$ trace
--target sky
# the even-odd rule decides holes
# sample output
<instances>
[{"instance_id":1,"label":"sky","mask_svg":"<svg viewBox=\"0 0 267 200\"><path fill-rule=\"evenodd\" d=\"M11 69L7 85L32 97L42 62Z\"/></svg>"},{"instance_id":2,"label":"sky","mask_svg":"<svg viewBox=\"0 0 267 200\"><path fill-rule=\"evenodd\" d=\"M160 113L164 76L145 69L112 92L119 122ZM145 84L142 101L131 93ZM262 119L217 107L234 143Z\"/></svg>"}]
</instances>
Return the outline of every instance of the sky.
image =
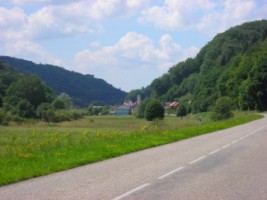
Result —
<instances>
[{"instance_id":1,"label":"sky","mask_svg":"<svg viewBox=\"0 0 267 200\"><path fill-rule=\"evenodd\" d=\"M194 58L203 46L209 42L215 35L244 22L263 19L267 19L267 0L74 0L0 0L0 55L5 55L32 61L36 63L51 64L63 67L68 70L79 72L83 74L90 74L105 80L114 86L128 92L133 89L139 89L148 85L155 79L167 72L170 67L190 57Z\"/></svg>"}]
</instances>

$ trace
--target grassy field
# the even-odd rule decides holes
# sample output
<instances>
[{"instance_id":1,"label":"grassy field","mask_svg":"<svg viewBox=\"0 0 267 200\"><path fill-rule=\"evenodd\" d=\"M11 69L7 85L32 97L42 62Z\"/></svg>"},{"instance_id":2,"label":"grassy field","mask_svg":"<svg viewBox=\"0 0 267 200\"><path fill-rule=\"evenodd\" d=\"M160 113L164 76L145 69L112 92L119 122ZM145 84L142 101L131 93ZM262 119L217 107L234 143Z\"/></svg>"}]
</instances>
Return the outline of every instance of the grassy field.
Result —
<instances>
[{"instance_id":1,"label":"grassy field","mask_svg":"<svg viewBox=\"0 0 267 200\"><path fill-rule=\"evenodd\" d=\"M20 125L0 126L0 185L4 185L33 177L39 176L74 167L103 160L128 153L184 139L241 124L257 119L262 117L259 115L255 115L251 113L237 112L232 119L219 122L211 122L207 113L196 115L190 115L182 119L175 117L166 117L163 121L149 122L141 119L137 119L131 116L127 117L106 116L88 117L75 121L49 125L42 123ZM198 120L199 115L202 119L202 125L200 126Z\"/></svg>"}]
</instances>

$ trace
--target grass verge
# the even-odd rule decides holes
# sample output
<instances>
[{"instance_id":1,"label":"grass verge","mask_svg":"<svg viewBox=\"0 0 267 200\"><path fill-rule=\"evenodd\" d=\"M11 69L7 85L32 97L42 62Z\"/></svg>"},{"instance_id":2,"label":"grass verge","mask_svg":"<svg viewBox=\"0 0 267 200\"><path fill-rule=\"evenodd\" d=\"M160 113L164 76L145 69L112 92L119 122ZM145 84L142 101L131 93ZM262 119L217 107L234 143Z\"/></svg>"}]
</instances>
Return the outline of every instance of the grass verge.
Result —
<instances>
[{"instance_id":1,"label":"grass verge","mask_svg":"<svg viewBox=\"0 0 267 200\"><path fill-rule=\"evenodd\" d=\"M174 117L168 117L163 121L152 123L130 117L99 117L93 118L91 117L72 122L57 124L53 126L48 126L43 124L19 126L0 127L0 185L4 185L31 178L79 166L81 165L95 162L136 151L161 145L215 131L220 130L252 121L261 118L262 116L249 113L237 112L234 118L228 120L217 122L211 122L206 113L200 114L203 120L203 124L199 126L196 115L191 115L186 118L181 119Z\"/></svg>"}]
</instances>

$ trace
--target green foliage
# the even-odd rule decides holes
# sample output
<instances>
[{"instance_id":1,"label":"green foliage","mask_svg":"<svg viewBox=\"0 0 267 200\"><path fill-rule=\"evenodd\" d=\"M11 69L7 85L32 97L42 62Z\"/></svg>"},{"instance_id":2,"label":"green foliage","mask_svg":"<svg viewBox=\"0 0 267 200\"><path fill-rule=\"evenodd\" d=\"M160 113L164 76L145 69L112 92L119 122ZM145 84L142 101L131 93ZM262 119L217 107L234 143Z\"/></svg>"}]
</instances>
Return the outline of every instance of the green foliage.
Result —
<instances>
[{"instance_id":1,"label":"green foliage","mask_svg":"<svg viewBox=\"0 0 267 200\"><path fill-rule=\"evenodd\" d=\"M152 121L156 119L163 119L164 117L164 108L160 101L156 99L153 99L149 100L145 108L145 117L148 121Z\"/></svg>"},{"instance_id":2,"label":"green foliage","mask_svg":"<svg viewBox=\"0 0 267 200\"><path fill-rule=\"evenodd\" d=\"M31 178L95 162L148 148L181 140L206 133L227 128L260 118L260 116L249 113L241 113L238 117L237 113L234 119L217 122L211 122L204 116L202 116L204 123L199 127L195 115L190 116L185 120L178 120L173 117L168 117L160 124L161 128L155 128L153 123L148 122L144 120L139 120L133 117L122 117L110 116L90 117L76 121L60 123L53 126L48 126L42 123L24 126L9 126L0 128L0 141L5 145L1 145L0 158L0 185L4 185Z\"/></svg>"},{"instance_id":3,"label":"green foliage","mask_svg":"<svg viewBox=\"0 0 267 200\"><path fill-rule=\"evenodd\" d=\"M55 97L53 91L40 81L40 80L37 76L33 76L25 75L15 70L9 66L0 62L0 86L1 106L5 112L10 117L6 118L7 121L11 120L20 122L22 118L34 118L38 117L37 111L39 106L43 103L50 103Z\"/></svg>"},{"instance_id":4,"label":"green foliage","mask_svg":"<svg viewBox=\"0 0 267 200\"><path fill-rule=\"evenodd\" d=\"M187 109L184 103L181 103L178 108L177 111L177 117L181 117L181 118L187 115Z\"/></svg>"},{"instance_id":5,"label":"green foliage","mask_svg":"<svg viewBox=\"0 0 267 200\"><path fill-rule=\"evenodd\" d=\"M65 108L65 104L64 103L61 99L57 98L52 102L52 104L53 108L58 109L64 109Z\"/></svg>"},{"instance_id":6,"label":"green foliage","mask_svg":"<svg viewBox=\"0 0 267 200\"><path fill-rule=\"evenodd\" d=\"M74 105L83 107L87 106L94 101L97 101L106 104L117 104L122 102L126 95L126 92L116 88L109 84L104 80L95 78L93 75L83 75L79 73L69 71L59 67L51 65L36 64L32 62L20 59L18 59L6 56L0 56L0 60L10 65L23 72L30 74L37 74L43 82L44 82L55 91L58 95L64 92L68 94L72 98Z\"/></svg>"},{"instance_id":7,"label":"green foliage","mask_svg":"<svg viewBox=\"0 0 267 200\"><path fill-rule=\"evenodd\" d=\"M50 122L54 122L55 120L55 113L53 108L50 104L46 103L42 103L37 109L37 114L40 119L48 123L49 124Z\"/></svg>"},{"instance_id":8,"label":"green foliage","mask_svg":"<svg viewBox=\"0 0 267 200\"><path fill-rule=\"evenodd\" d=\"M5 120L5 113L1 108L0 111L0 126Z\"/></svg>"},{"instance_id":9,"label":"green foliage","mask_svg":"<svg viewBox=\"0 0 267 200\"><path fill-rule=\"evenodd\" d=\"M212 112L211 118L212 120L217 121L227 119L233 117L232 109L233 105L232 101L230 97L221 97L219 98L218 98L215 105L213 109L213 114Z\"/></svg>"},{"instance_id":10,"label":"green foliage","mask_svg":"<svg viewBox=\"0 0 267 200\"><path fill-rule=\"evenodd\" d=\"M72 104L72 100L71 98L68 94L64 93L61 93L54 101L52 104L54 108L59 109L69 109L71 108L73 103Z\"/></svg>"},{"instance_id":11,"label":"green foliage","mask_svg":"<svg viewBox=\"0 0 267 200\"><path fill-rule=\"evenodd\" d=\"M185 97L190 97L192 101L192 112L203 112L211 110L217 99L222 96L228 96L232 98L234 107L244 110L258 110L260 111L267 110L267 29L267 20L262 20L242 24L232 28L223 33L217 35L214 39L201 49L197 56L193 59L188 59L175 65L169 69L168 73L154 80L148 87L143 89L149 97L159 98L162 101L172 101L176 99L181 99Z\"/></svg>"},{"instance_id":12,"label":"green foliage","mask_svg":"<svg viewBox=\"0 0 267 200\"><path fill-rule=\"evenodd\" d=\"M146 98L148 99L143 99L145 100L141 101L141 103L138 108L136 117L139 118L144 118L145 116L145 110L148 103L151 99L150 98Z\"/></svg>"},{"instance_id":13,"label":"green foliage","mask_svg":"<svg viewBox=\"0 0 267 200\"><path fill-rule=\"evenodd\" d=\"M90 105L87 111L87 113L90 117L91 116L106 115L109 114L109 107L107 106L96 106Z\"/></svg>"},{"instance_id":14,"label":"green foliage","mask_svg":"<svg viewBox=\"0 0 267 200\"><path fill-rule=\"evenodd\" d=\"M18 80L12 83L9 88L7 92L9 96L13 96L19 99L25 99L35 108L36 108L43 102L47 102L46 93L47 90L46 89L47 86L44 85L37 76L23 76Z\"/></svg>"},{"instance_id":15,"label":"green foliage","mask_svg":"<svg viewBox=\"0 0 267 200\"><path fill-rule=\"evenodd\" d=\"M23 99L18 102L16 110L17 110L17 114L21 117L28 118L34 118L35 116L35 111L33 106L28 100L24 99Z\"/></svg>"}]
</instances>

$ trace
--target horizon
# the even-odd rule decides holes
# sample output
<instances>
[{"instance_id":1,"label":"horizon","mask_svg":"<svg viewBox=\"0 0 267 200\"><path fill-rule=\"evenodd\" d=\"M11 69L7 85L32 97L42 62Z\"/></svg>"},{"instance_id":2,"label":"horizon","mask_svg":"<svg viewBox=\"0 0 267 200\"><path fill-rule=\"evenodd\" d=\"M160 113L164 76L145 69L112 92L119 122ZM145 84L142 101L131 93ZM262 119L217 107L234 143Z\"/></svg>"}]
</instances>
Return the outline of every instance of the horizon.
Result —
<instances>
[{"instance_id":1,"label":"horizon","mask_svg":"<svg viewBox=\"0 0 267 200\"><path fill-rule=\"evenodd\" d=\"M223 1L201 0L159 0L155 1L149 0L112 0L108 1L94 0L80 0L73 2L69 0L12 0L8 2L0 0L0 25L1 29L0 50L1 55L27 60L39 64L50 64L83 74L88 74L104 80L115 87L127 92L147 86L155 79L167 72L169 68L190 57L194 58L200 50L216 35L223 32L231 27L247 22L266 18L267 4L262 1L250 0L231 0Z\"/></svg>"}]
</instances>

